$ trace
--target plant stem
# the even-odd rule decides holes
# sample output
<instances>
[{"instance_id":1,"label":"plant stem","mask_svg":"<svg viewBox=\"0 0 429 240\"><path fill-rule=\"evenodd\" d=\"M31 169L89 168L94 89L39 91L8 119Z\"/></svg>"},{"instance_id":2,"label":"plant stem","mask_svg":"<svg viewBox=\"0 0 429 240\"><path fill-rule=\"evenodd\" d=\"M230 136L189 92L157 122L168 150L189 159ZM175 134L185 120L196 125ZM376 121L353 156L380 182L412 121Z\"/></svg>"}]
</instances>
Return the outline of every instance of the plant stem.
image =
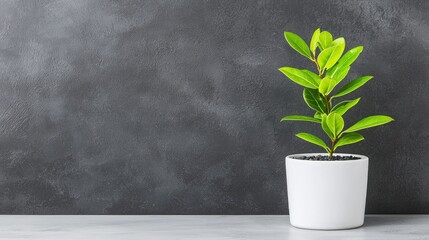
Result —
<instances>
[{"instance_id":1,"label":"plant stem","mask_svg":"<svg viewBox=\"0 0 429 240\"><path fill-rule=\"evenodd\" d=\"M319 74L319 78L320 76L322 79L323 73L321 70L316 58L316 57L315 55L313 61L316 65L316 67Z\"/></svg>"},{"instance_id":2,"label":"plant stem","mask_svg":"<svg viewBox=\"0 0 429 240\"><path fill-rule=\"evenodd\" d=\"M328 116L331 111L331 103L329 97L326 95L324 95L324 99L327 107L327 114Z\"/></svg>"},{"instance_id":3,"label":"plant stem","mask_svg":"<svg viewBox=\"0 0 429 240\"><path fill-rule=\"evenodd\" d=\"M324 99L326 104L327 110L327 114L328 116L331 111L331 100L328 95L324 95ZM314 54L313 62L315 63L320 78L324 78L323 77L324 72L323 71L320 67L317 61L316 55ZM329 159L331 160L333 159L334 147L337 140L335 137L332 140L331 138L332 143L331 147L329 150Z\"/></svg>"},{"instance_id":4,"label":"plant stem","mask_svg":"<svg viewBox=\"0 0 429 240\"><path fill-rule=\"evenodd\" d=\"M334 136L334 139L332 139L332 143L329 153L329 159L331 160L333 159L334 147L337 140Z\"/></svg>"}]
</instances>

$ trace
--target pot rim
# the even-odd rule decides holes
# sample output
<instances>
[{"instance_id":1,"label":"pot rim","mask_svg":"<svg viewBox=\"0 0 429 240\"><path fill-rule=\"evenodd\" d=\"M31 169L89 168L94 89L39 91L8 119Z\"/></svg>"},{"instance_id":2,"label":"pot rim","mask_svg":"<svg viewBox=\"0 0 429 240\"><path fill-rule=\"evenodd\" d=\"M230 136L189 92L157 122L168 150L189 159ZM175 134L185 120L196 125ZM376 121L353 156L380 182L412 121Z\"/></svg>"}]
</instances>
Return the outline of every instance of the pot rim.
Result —
<instances>
[{"instance_id":1,"label":"pot rim","mask_svg":"<svg viewBox=\"0 0 429 240\"><path fill-rule=\"evenodd\" d=\"M300 161L304 162L321 163L332 163L349 162L364 161L368 161L369 158L367 156L358 154L344 153L334 153L334 155L344 156L348 156L359 157L360 159L339 160L333 160L335 161L327 160L321 160L315 161L317 160L312 160L296 159L292 157L297 157L305 155L320 155L325 156L329 154L327 153L296 153L298 154L293 154L286 156L286 160L291 161Z\"/></svg>"}]
</instances>

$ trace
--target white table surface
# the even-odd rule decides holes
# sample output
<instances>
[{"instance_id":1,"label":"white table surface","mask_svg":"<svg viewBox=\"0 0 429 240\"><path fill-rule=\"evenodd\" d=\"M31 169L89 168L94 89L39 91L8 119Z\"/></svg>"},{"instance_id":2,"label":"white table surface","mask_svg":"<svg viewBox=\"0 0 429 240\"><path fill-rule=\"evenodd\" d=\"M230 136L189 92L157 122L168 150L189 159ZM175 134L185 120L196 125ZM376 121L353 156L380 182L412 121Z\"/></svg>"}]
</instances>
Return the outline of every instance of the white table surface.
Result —
<instances>
[{"instance_id":1,"label":"white table surface","mask_svg":"<svg viewBox=\"0 0 429 240\"><path fill-rule=\"evenodd\" d=\"M363 227L351 230L331 231L318 231L298 229L290 226L288 216L258 216L252 215L228 216L141 216L50 216L0 215L0 239L25 239L64 240L71 239L75 240L90 239L140 239L161 240L170 239L179 240L183 239L190 240L207 240L242 239L251 240L255 239L272 240L283 239L294 240L298 239L311 240L323 240L344 239L353 240L357 239L410 240L417 240L429 239L429 215L367 215Z\"/></svg>"}]
</instances>

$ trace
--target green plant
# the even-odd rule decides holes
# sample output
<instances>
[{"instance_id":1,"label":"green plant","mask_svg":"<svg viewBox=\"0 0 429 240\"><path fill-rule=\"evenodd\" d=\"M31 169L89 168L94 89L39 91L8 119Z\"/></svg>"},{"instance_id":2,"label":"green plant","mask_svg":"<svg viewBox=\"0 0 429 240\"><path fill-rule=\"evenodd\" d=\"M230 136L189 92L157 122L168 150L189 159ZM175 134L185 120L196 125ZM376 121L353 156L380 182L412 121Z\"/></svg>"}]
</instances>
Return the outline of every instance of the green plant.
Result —
<instances>
[{"instance_id":1,"label":"green plant","mask_svg":"<svg viewBox=\"0 0 429 240\"><path fill-rule=\"evenodd\" d=\"M330 147L320 138L312 134L303 132L296 134L297 137L321 147L329 153L329 158L332 159L334 152L338 147L355 143L362 141L364 137L356 131L385 124L394 120L391 117L383 115L375 115L364 118L348 128L344 130L344 122L343 115L360 101L360 98L350 100L342 101L333 106L333 100L346 95L356 90L374 77L370 76L365 76L352 80L337 91L331 95L335 88L347 75L350 69L351 64L355 61L363 50L363 46L359 46L351 49L343 55L345 48L345 39L341 37L334 40L330 32L317 29L313 34L309 45L299 36L295 33L289 32L284 33L286 40L292 48L315 64L318 73L304 69L300 69L289 67L283 67L278 69L283 73L292 81L304 87L303 94L304 100L309 107L315 111L314 116L293 115L284 117L279 121L302 121L318 123L329 138L331 142Z\"/></svg>"}]
</instances>

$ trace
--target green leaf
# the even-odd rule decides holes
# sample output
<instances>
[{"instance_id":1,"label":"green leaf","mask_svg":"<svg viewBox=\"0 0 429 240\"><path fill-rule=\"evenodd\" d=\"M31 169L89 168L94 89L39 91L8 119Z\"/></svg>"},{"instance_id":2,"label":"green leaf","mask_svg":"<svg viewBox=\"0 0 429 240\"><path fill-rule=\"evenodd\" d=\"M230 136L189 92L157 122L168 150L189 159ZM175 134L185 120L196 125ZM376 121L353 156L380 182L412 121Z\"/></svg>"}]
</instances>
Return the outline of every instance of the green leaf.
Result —
<instances>
[{"instance_id":1,"label":"green leaf","mask_svg":"<svg viewBox=\"0 0 429 240\"><path fill-rule=\"evenodd\" d=\"M304 100L310 108L314 110L322 113L326 113L327 109L325 102L317 90L305 88L303 92L303 96Z\"/></svg>"},{"instance_id":2,"label":"green leaf","mask_svg":"<svg viewBox=\"0 0 429 240\"><path fill-rule=\"evenodd\" d=\"M330 130L335 137L339 135L343 129L344 127L344 121L341 115L337 113L331 113L327 116L326 121L327 125Z\"/></svg>"},{"instance_id":3,"label":"green leaf","mask_svg":"<svg viewBox=\"0 0 429 240\"><path fill-rule=\"evenodd\" d=\"M296 83L303 86L308 88L317 89L319 84L310 76L305 72L305 71L294 68L288 67L281 67L283 68L278 69L290 79Z\"/></svg>"},{"instance_id":4,"label":"green leaf","mask_svg":"<svg viewBox=\"0 0 429 240\"><path fill-rule=\"evenodd\" d=\"M301 37L294 33L290 32L284 32L285 39L286 39L290 46L294 49L299 53L304 56L312 60L310 50L308 46L304 40Z\"/></svg>"},{"instance_id":5,"label":"green leaf","mask_svg":"<svg viewBox=\"0 0 429 240\"><path fill-rule=\"evenodd\" d=\"M363 46L359 46L350 50L343 55L339 61L340 65L340 67L345 66L350 66L358 57L363 50L364 48Z\"/></svg>"},{"instance_id":6,"label":"green leaf","mask_svg":"<svg viewBox=\"0 0 429 240\"><path fill-rule=\"evenodd\" d=\"M280 122L287 121L304 121L311 122L320 123L321 121L322 120L311 117L299 115L289 115L291 116L286 116L281 119Z\"/></svg>"},{"instance_id":7,"label":"green leaf","mask_svg":"<svg viewBox=\"0 0 429 240\"><path fill-rule=\"evenodd\" d=\"M320 32L320 28L318 28L318 30L317 28L313 34L312 39L311 37L310 48L311 52L315 55L317 46L317 44L319 41Z\"/></svg>"},{"instance_id":8,"label":"green leaf","mask_svg":"<svg viewBox=\"0 0 429 240\"><path fill-rule=\"evenodd\" d=\"M343 52L345 48L345 39L341 37L337 39L332 42L333 46L333 49L325 65L324 66L325 69L329 69L335 65L342 55Z\"/></svg>"},{"instance_id":9,"label":"green leaf","mask_svg":"<svg viewBox=\"0 0 429 240\"><path fill-rule=\"evenodd\" d=\"M339 59L337 64L335 66L328 70L327 75L333 78L335 78L335 75L340 73L338 73L338 72L347 67L351 65L358 57L363 50L363 46L359 46L352 49L347 52Z\"/></svg>"},{"instance_id":10,"label":"green leaf","mask_svg":"<svg viewBox=\"0 0 429 240\"><path fill-rule=\"evenodd\" d=\"M322 120L321 124L322 128L324 131L328 136L331 140L335 137L334 136L330 129L329 128L327 124L327 115L325 114L322 115Z\"/></svg>"},{"instance_id":11,"label":"green leaf","mask_svg":"<svg viewBox=\"0 0 429 240\"><path fill-rule=\"evenodd\" d=\"M346 66L338 70L336 74L330 77L333 78L334 78L337 84L339 84L347 75L350 69L350 66ZM326 75L330 76L329 74Z\"/></svg>"},{"instance_id":12,"label":"green leaf","mask_svg":"<svg viewBox=\"0 0 429 240\"><path fill-rule=\"evenodd\" d=\"M296 134L296 136L306 141L314 144L319 146L323 148L327 151L329 150L328 146L326 145L324 141L317 137L311 134L303 132Z\"/></svg>"},{"instance_id":13,"label":"green leaf","mask_svg":"<svg viewBox=\"0 0 429 240\"><path fill-rule=\"evenodd\" d=\"M356 143L361 141L364 140L364 137L361 135L357 133L345 133L336 143L334 147L334 151L335 150L339 147L342 146Z\"/></svg>"},{"instance_id":14,"label":"green leaf","mask_svg":"<svg viewBox=\"0 0 429 240\"><path fill-rule=\"evenodd\" d=\"M343 96L349 93L354 91L360 87L373 78L373 76L365 76L358 78L350 82L341 88L336 94L332 96L332 98L337 97Z\"/></svg>"},{"instance_id":15,"label":"green leaf","mask_svg":"<svg viewBox=\"0 0 429 240\"><path fill-rule=\"evenodd\" d=\"M319 65L320 69L325 69L325 66L331 55L334 48L332 47L330 47L325 49L318 55L317 60L317 61Z\"/></svg>"},{"instance_id":16,"label":"green leaf","mask_svg":"<svg viewBox=\"0 0 429 240\"><path fill-rule=\"evenodd\" d=\"M319 47L323 50L331 46L333 38L331 34L327 31L324 31L320 33L319 40Z\"/></svg>"},{"instance_id":17,"label":"green leaf","mask_svg":"<svg viewBox=\"0 0 429 240\"><path fill-rule=\"evenodd\" d=\"M315 82L319 85L321 81L321 78L315 73L311 71L305 69L301 70L306 73L309 77L311 77L314 81Z\"/></svg>"},{"instance_id":18,"label":"green leaf","mask_svg":"<svg viewBox=\"0 0 429 240\"><path fill-rule=\"evenodd\" d=\"M383 115L373 115L375 116L371 116L364 118L353 125L344 131L344 133L351 132L359 131L360 130L369 128L385 124L390 122L393 121L393 118Z\"/></svg>"},{"instance_id":19,"label":"green leaf","mask_svg":"<svg viewBox=\"0 0 429 240\"><path fill-rule=\"evenodd\" d=\"M318 89L320 93L324 95L328 95L334 88L336 85L336 81L334 79L327 77L326 77L321 80L323 81L321 81Z\"/></svg>"},{"instance_id":20,"label":"green leaf","mask_svg":"<svg viewBox=\"0 0 429 240\"><path fill-rule=\"evenodd\" d=\"M333 112L337 113L341 115L343 115L351 108L357 104L360 100L360 98L356 98L358 99L343 101L335 105L331 110L331 112Z\"/></svg>"}]
</instances>

